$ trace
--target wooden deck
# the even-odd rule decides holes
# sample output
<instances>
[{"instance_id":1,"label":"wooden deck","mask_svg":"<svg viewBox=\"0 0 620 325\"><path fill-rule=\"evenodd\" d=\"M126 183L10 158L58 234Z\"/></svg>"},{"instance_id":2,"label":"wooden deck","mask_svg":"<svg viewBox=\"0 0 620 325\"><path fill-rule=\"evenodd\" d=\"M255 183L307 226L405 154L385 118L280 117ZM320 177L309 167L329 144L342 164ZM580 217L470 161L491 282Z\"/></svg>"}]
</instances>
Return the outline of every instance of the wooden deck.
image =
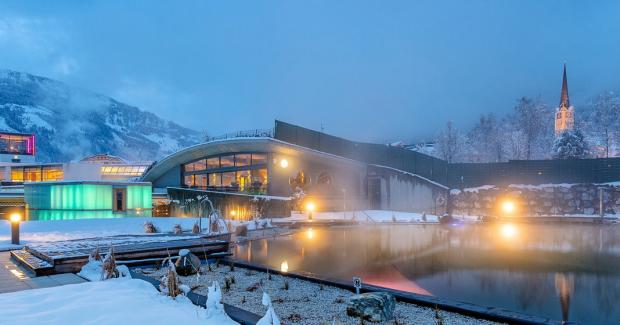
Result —
<instances>
[{"instance_id":1,"label":"wooden deck","mask_svg":"<svg viewBox=\"0 0 620 325\"><path fill-rule=\"evenodd\" d=\"M230 239L230 234L208 236L157 234L153 235L126 235L51 242L28 245L21 251L11 251L11 258L39 276L60 273L77 273L87 261L90 253L98 248L101 254L106 254L111 244L114 248L114 254L118 263L137 265L144 261L151 262L155 259L178 255L179 250L187 249L200 257L221 256L228 252Z\"/></svg>"}]
</instances>

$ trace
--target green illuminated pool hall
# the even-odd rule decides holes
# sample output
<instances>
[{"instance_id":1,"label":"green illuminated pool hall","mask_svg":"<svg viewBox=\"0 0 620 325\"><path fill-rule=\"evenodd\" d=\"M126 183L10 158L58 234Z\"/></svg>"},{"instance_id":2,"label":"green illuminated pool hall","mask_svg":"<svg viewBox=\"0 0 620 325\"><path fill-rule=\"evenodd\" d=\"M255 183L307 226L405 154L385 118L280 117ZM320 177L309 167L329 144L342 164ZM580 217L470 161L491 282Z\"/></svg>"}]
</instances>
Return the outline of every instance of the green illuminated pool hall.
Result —
<instances>
[{"instance_id":1,"label":"green illuminated pool hall","mask_svg":"<svg viewBox=\"0 0 620 325\"><path fill-rule=\"evenodd\" d=\"M26 219L31 220L62 220L100 218L116 218L137 216L148 217L152 216L152 190L151 183L145 182L113 182L91 181L62 181L60 182L48 182L28 183L24 184L24 199L27 204Z\"/></svg>"}]
</instances>

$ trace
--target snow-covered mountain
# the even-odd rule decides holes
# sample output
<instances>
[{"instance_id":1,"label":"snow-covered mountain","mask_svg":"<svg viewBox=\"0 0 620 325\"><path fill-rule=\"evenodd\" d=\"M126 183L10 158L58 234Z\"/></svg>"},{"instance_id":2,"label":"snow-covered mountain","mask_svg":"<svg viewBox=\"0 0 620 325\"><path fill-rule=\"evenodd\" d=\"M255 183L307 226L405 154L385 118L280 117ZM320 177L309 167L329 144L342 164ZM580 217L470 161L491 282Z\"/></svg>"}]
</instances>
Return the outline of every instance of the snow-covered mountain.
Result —
<instances>
[{"instance_id":1,"label":"snow-covered mountain","mask_svg":"<svg viewBox=\"0 0 620 325\"><path fill-rule=\"evenodd\" d=\"M25 73L0 69L0 130L12 132L33 133L37 135L37 160L43 162L60 162L76 160L87 155L105 153L121 156L129 160L155 160L180 148L200 142L200 133L180 126L172 122L164 120L153 114L117 101L111 98L84 90L71 87L58 81Z\"/></svg>"}]
</instances>

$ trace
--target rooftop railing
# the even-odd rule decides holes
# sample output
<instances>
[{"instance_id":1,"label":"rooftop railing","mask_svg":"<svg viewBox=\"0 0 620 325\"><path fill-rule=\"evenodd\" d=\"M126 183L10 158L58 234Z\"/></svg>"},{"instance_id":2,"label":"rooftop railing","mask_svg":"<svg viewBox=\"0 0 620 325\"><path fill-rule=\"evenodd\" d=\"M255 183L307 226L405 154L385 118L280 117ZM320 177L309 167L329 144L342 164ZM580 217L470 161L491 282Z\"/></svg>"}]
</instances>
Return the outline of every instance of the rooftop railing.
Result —
<instances>
[{"instance_id":1,"label":"rooftop railing","mask_svg":"<svg viewBox=\"0 0 620 325\"><path fill-rule=\"evenodd\" d=\"M236 138L262 138L264 137L273 138L273 133L274 135L273 129L255 129L251 130L247 130L228 133L222 135L214 136L205 136L205 142L209 142L218 140L222 140Z\"/></svg>"}]
</instances>

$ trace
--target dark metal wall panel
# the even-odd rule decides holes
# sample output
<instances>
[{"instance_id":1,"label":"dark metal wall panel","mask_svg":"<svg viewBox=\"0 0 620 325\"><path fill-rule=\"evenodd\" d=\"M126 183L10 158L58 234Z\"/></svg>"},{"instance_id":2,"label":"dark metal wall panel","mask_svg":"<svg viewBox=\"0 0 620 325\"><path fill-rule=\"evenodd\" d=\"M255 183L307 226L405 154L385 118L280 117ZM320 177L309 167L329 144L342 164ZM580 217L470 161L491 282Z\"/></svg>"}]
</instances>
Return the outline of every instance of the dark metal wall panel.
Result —
<instances>
[{"instance_id":1,"label":"dark metal wall panel","mask_svg":"<svg viewBox=\"0 0 620 325\"><path fill-rule=\"evenodd\" d=\"M442 184L446 184L447 180L447 164L439 159L406 149L377 144L355 142L322 133L279 121L276 121L274 137L279 140L313 149L351 159L377 165L385 166L416 174Z\"/></svg>"}]
</instances>

